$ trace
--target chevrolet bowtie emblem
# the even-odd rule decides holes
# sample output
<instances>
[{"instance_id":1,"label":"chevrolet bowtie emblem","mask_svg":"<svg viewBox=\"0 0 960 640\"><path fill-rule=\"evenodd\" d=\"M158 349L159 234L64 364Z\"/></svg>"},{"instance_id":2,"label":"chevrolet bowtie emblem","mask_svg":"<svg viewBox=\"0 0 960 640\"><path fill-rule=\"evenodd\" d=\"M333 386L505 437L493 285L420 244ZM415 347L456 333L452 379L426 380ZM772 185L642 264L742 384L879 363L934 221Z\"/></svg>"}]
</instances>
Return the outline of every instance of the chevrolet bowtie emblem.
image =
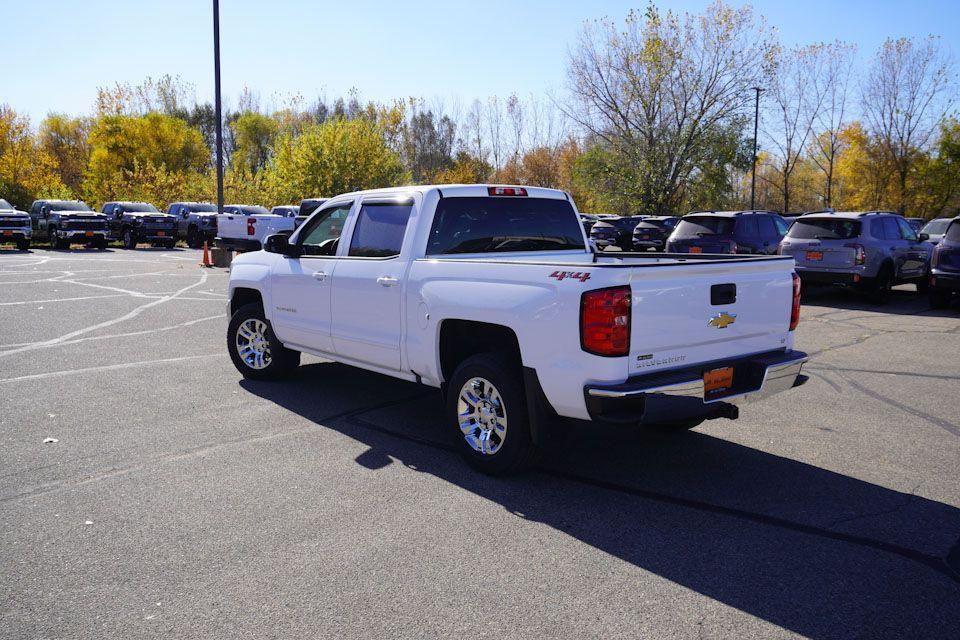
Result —
<instances>
[{"instance_id":1,"label":"chevrolet bowtie emblem","mask_svg":"<svg viewBox=\"0 0 960 640\"><path fill-rule=\"evenodd\" d=\"M736 322L736 314L731 314L726 312L722 312L712 317L708 322L708 325L719 329L723 329Z\"/></svg>"}]
</instances>

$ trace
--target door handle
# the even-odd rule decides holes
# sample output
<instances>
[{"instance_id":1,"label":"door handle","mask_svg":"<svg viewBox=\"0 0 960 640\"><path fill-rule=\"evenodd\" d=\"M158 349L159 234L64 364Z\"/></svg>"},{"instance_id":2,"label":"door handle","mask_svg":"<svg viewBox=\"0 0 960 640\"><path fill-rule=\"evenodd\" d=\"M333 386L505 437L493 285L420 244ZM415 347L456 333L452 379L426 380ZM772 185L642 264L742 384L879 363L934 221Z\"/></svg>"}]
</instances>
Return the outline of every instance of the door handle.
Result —
<instances>
[{"instance_id":1,"label":"door handle","mask_svg":"<svg viewBox=\"0 0 960 640\"><path fill-rule=\"evenodd\" d=\"M313 274L314 279L320 282L326 281L325 280L328 274L326 272L322 271L318 271Z\"/></svg>"},{"instance_id":2,"label":"door handle","mask_svg":"<svg viewBox=\"0 0 960 640\"><path fill-rule=\"evenodd\" d=\"M399 280L395 277L389 276L382 276L377 278L377 283L385 287L389 287L398 284Z\"/></svg>"}]
</instances>

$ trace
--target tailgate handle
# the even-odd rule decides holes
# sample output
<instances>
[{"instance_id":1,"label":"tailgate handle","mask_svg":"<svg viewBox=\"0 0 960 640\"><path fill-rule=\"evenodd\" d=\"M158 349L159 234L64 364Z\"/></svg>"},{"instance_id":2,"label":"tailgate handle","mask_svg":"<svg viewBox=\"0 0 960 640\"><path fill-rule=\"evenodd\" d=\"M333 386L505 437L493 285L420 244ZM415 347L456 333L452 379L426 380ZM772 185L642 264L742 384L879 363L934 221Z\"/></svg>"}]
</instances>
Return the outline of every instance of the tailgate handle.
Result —
<instances>
[{"instance_id":1,"label":"tailgate handle","mask_svg":"<svg viewBox=\"0 0 960 640\"><path fill-rule=\"evenodd\" d=\"M727 305L735 303L737 295L735 283L727 283L723 284L711 285L711 305Z\"/></svg>"}]
</instances>

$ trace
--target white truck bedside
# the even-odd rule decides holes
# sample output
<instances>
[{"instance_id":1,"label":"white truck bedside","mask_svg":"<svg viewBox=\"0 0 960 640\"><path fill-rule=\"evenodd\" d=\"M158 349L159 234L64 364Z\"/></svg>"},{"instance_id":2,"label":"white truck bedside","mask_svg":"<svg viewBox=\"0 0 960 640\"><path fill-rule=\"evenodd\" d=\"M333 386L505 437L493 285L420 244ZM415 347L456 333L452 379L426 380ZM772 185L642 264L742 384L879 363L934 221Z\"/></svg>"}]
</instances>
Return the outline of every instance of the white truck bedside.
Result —
<instances>
[{"instance_id":1,"label":"white truck bedside","mask_svg":"<svg viewBox=\"0 0 960 640\"><path fill-rule=\"evenodd\" d=\"M261 249L264 239L273 234L293 231L296 221L294 217L283 216L270 213L265 207L257 205L224 205L224 213L217 216L217 236L214 241L215 245L228 250L245 251L255 251Z\"/></svg>"},{"instance_id":2,"label":"white truck bedside","mask_svg":"<svg viewBox=\"0 0 960 640\"><path fill-rule=\"evenodd\" d=\"M566 192L541 188L486 185L409 186L339 195L326 202L292 234L267 237L263 251L242 255L233 262L229 285L228 351L239 372L252 379L276 379L294 370L303 352L442 389L446 399L445 419L471 465L489 473L508 473L530 463L556 418L689 428L714 417L736 418L739 405L805 383L801 368L808 356L792 348L799 315L799 284L791 257L644 253L596 254L590 251L576 208Z\"/></svg>"}]
</instances>

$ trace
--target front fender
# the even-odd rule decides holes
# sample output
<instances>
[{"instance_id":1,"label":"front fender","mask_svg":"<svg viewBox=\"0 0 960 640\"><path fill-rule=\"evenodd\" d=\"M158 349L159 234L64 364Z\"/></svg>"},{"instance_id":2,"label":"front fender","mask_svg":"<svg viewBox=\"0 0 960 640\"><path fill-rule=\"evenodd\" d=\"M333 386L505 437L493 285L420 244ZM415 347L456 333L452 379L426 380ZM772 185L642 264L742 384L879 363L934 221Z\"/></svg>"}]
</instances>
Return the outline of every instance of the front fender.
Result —
<instances>
[{"instance_id":1,"label":"front fender","mask_svg":"<svg viewBox=\"0 0 960 640\"><path fill-rule=\"evenodd\" d=\"M228 299L232 302L235 290L239 288L256 290L260 293L263 303L264 312L267 319L272 320L272 291L270 285L271 265L249 260L246 255L237 258L232 262L228 290Z\"/></svg>"}]
</instances>

